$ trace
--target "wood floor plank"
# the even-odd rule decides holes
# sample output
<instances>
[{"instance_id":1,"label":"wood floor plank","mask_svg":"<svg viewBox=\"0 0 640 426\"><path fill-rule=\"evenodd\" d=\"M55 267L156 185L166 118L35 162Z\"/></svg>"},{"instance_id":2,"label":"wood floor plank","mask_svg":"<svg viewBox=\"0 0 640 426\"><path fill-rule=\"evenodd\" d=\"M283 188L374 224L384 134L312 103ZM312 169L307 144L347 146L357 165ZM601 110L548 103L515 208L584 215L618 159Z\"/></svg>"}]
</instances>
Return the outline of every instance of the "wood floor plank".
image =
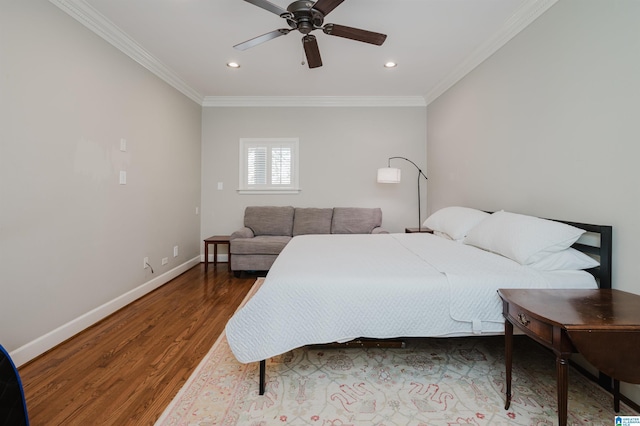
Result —
<instances>
[{"instance_id":1,"label":"wood floor plank","mask_svg":"<svg viewBox=\"0 0 640 426\"><path fill-rule=\"evenodd\" d=\"M153 425L219 336L227 322L256 280L256 276L235 277L227 271L226 263L210 268L204 273L204 264L200 264L20 368L31 425Z\"/></svg>"}]
</instances>

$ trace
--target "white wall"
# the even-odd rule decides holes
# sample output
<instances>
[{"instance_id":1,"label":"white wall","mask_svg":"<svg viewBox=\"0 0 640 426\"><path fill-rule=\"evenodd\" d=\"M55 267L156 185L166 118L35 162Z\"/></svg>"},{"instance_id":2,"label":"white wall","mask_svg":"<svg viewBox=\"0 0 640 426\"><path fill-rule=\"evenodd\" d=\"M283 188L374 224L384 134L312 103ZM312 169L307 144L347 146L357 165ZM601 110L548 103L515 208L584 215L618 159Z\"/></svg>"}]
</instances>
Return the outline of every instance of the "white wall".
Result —
<instances>
[{"instance_id":1,"label":"white wall","mask_svg":"<svg viewBox=\"0 0 640 426\"><path fill-rule=\"evenodd\" d=\"M200 162L201 108L45 0L3 0L0 21L0 343L12 352L18 365L151 288L147 284L159 285L164 274L200 259L199 218L194 212L200 201ZM143 269L143 257L148 256L156 274ZM119 170L127 171L127 185L118 185ZM127 139L127 152L120 152L120 138ZM179 257L173 258L173 245L179 245ZM162 257L170 258L167 266L159 265Z\"/></svg>"},{"instance_id":2,"label":"white wall","mask_svg":"<svg viewBox=\"0 0 640 426\"><path fill-rule=\"evenodd\" d=\"M381 207L383 212L383 227L394 232L403 232L405 226L417 226L417 168L402 160L392 160L392 166L403 169L403 181L399 184L377 184L376 179L377 168L387 167L387 159L392 156L405 156L424 168L426 164L426 109L422 107L299 107L248 107L228 108L211 107L203 109L202 164L202 217L201 234L203 238L216 234L228 234L242 226L244 207L251 205L290 205L298 207ZM300 141L300 184L302 192L296 195L238 195L239 141L240 137L298 137ZM426 195L423 189L422 201L424 213ZM217 182L223 182L223 190L217 190ZM427 188L423 179L422 188Z\"/></svg>"},{"instance_id":3,"label":"white wall","mask_svg":"<svg viewBox=\"0 0 640 426\"><path fill-rule=\"evenodd\" d=\"M429 208L433 210L450 205L461 205L490 210L502 209L553 218L612 225L614 242L613 287L640 294L640 263L636 260L640 249L640 223L637 216L640 209L640 169L637 164L640 153L638 118L640 93L640 38L638 30L640 2L633 0L561 0L495 54L428 107L428 132ZM624 391L640 402L640 390L627 387Z\"/></svg>"}]
</instances>

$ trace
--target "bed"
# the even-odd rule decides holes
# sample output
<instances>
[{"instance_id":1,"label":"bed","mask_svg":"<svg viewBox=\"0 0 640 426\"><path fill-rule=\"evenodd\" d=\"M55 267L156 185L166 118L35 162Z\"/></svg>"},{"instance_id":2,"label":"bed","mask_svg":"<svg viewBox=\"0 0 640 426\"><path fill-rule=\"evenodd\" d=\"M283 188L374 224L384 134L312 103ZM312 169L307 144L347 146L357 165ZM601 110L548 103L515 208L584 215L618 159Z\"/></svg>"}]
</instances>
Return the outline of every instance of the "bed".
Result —
<instances>
[{"instance_id":1,"label":"bed","mask_svg":"<svg viewBox=\"0 0 640 426\"><path fill-rule=\"evenodd\" d=\"M293 238L276 260L259 290L229 321L225 330L230 347L240 363L260 362L260 395L264 392L264 360L302 346L349 341L359 338L386 339L408 337L451 337L504 334L501 300L496 293L498 288L598 288L611 288L611 227L549 220L505 212L490 213L452 206L435 213L424 224L435 230L434 234L423 233L368 235L304 235Z\"/></svg>"}]
</instances>

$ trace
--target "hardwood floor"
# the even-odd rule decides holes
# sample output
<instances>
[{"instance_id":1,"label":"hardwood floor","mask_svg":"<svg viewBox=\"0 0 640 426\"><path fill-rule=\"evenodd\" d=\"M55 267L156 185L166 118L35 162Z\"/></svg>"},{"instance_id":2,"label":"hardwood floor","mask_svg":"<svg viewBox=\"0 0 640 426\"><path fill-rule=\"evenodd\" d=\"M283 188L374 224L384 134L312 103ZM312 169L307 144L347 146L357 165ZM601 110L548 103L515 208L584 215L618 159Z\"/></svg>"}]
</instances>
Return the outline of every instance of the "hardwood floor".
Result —
<instances>
[{"instance_id":1,"label":"hardwood floor","mask_svg":"<svg viewBox=\"0 0 640 426\"><path fill-rule=\"evenodd\" d=\"M224 329L226 323L255 281L255 276L235 278L224 263L215 267L209 265L208 273L204 273L204 263L199 265L20 368L31 425L153 425Z\"/></svg>"}]
</instances>

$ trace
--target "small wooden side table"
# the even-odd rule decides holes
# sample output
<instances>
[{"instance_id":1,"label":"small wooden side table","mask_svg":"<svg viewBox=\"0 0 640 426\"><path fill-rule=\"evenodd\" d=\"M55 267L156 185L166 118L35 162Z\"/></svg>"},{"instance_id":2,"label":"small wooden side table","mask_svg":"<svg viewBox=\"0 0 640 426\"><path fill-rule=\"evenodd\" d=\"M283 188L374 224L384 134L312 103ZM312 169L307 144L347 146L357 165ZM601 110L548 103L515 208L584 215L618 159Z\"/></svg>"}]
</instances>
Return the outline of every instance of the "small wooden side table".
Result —
<instances>
[{"instance_id":1,"label":"small wooden side table","mask_svg":"<svg viewBox=\"0 0 640 426\"><path fill-rule=\"evenodd\" d=\"M214 252L213 259L214 267L218 262L218 244L226 244L228 247L228 270L231 271L231 261L230 240L230 236L224 235L217 235L204 239L205 257L205 271L207 271L209 263L209 244L214 244Z\"/></svg>"},{"instance_id":2,"label":"small wooden side table","mask_svg":"<svg viewBox=\"0 0 640 426\"><path fill-rule=\"evenodd\" d=\"M407 227L406 229L405 227L405 233L429 233L433 234L434 231L431 229L426 227L416 228L418 227L412 228Z\"/></svg>"},{"instance_id":3,"label":"small wooden side table","mask_svg":"<svg viewBox=\"0 0 640 426\"><path fill-rule=\"evenodd\" d=\"M604 377L609 383L604 383L601 375L601 384L611 389L611 378L613 378L614 410L619 412L619 382L640 383L640 364L637 357L640 352L640 295L609 289L584 290L580 289L501 289L497 291L502 299L505 322L506 410L510 406L511 396L512 352L514 326L539 343L553 351L556 357L557 396L558 400L558 418L560 426L567 425L568 361L572 353L580 352L588 362L610 378Z\"/></svg>"}]
</instances>

